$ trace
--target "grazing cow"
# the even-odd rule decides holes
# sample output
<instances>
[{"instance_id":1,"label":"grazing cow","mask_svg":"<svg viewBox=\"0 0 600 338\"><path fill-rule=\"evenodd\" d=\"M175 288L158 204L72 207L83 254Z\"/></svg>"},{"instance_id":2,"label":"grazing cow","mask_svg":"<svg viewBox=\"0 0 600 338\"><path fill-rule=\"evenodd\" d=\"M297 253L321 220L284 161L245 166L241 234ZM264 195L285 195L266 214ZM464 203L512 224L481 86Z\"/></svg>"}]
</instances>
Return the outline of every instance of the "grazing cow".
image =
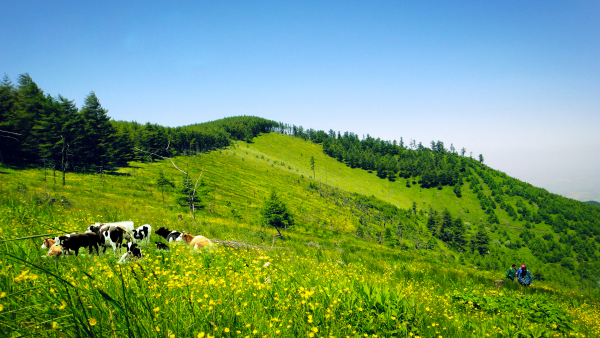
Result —
<instances>
[{"instance_id":1,"label":"grazing cow","mask_svg":"<svg viewBox=\"0 0 600 338\"><path fill-rule=\"evenodd\" d=\"M183 241L189 244L195 249L201 249L207 247L214 245L213 244L210 240L203 236L193 236L188 233L184 232L182 236Z\"/></svg>"},{"instance_id":2,"label":"grazing cow","mask_svg":"<svg viewBox=\"0 0 600 338\"><path fill-rule=\"evenodd\" d=\"M103 253L105 253L107 247L112 247L114 253L118 247L120 254L124 235L126 233L124 229L120 227L116 226L105 226L98 230L97 237L98 235L100 245L103 246Z\"/></svg>"},{"instance_id":3,"label":"grazing cow","mask_svg":"<svg viewBox=\"0 0 600 338\"><path fill-rule=\"evenodd\" d=\"M134 230L133 229L131 241L135 243L141 243L144 239L145 241L146 247L149 243L151 232L151 226L148 224L146 224L141 226Z\"/></svg>"},{"instance_id":4,"label":"grazing cow","mask_svg":"<svg viewBox=\"0 0 600 338\"><path fill-rule=\"evenodd\" d=\"M169 242L174 241L180 241L182 240L181 233L177 231L171 231L163 227L161 227L154 233L164 238Z\"/></svg>"},{"instance_id":5,"label":"grazing cow","mask_svg":"<svg viewBox=\"0 0 600 338\"><path fill-rule=\"evenodd\" d=\"M98 230L106 226L114 226L122 228L125 232L125 234L124 238L127 239L131 239L133 236L134 226L134 222L130 221L120 221L122 222L104 223L95 223L91 225L87 228L85 232L93 232L98 233Z\"/></svg>"},{"instance_id":6,"label":"grazing cow","mask_svg":"<svg viewBox=\"0 0 600 338\"><path fill-rule=\"evenodd\" d=\"M97 254L99 253L98 249L98 245L99 237L94 233L82 233L80 234L72 234L58 237L56 244L60 245L64 251L74 250L76 257L80 248L85 247L89 247L89 254L92 255L92 248L96 249Z\"/></svg>"},{"instance_id":7,"label":"grazing cow","mask_svg":"<svg viewBox=\"0 0 600 338\"><path fill-rule=\"evenodd\" d=\"M157 250L170 250L170 248L165 244L161 242L156 242L155 240L155 242L157 246Z\"/></svg>"},{"instance_id":8,"label":"grazing cow","mask_svg":"<svg viewBox=\"0 0 600 338\"><path fill-rule=\"evenodd\" d=\"M48 238L45 238L41 247L43 249L49 249L48 256L54 256L63 254L62 248L60 245L56 244L56 241L52 239L47 237Z\"/></svg>"},{"instance_id":9,"label":"grazing cow","mask_svg":"<svg viewBox=\"0 0 600 338\"><path fill-rule=\"evenodd\" d=\"M124 261L130 257L138 258L138 259L143 257L143 255L141 251L136 243L128 242L125 246L127 247L127 251L121 258L118 262L119 263L123 263Z\"/></svg>"}]
</instances>

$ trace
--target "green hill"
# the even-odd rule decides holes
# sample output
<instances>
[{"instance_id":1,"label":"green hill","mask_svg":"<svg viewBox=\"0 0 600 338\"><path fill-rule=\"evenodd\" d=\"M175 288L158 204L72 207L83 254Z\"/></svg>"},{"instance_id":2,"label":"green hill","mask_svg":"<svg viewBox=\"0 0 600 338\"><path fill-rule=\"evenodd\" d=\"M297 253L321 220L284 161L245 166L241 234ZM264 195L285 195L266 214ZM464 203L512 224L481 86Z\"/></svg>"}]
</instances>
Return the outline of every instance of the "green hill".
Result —
<instances>
[{"instance_id":1,"label":"green hill","mask_svg":"<svg viewBox=\"0 0 600 338\"><path fill-rule=\"evenodd\" d=\"M509 317L497 316L487 324L482 315L493 302L509 313L536 304L559 318L541 326L533 317L522 320L524 332L573 332L594 333L597 327L585 323L598 314L598 306L564 289L558 275L546 274L547 279L525 290L509 283L501 294L494 290L492 280L503 277L504 268L514 259L528 261L536 276L548 269L565 269L536 261L526 246L516 250L490 244L490 254L458 253L430 234L427 224L429 208L447 208L471 225L467 237L473 236L477 226L486 224L475 196L468 191L460 199L448 189L426 189L385 180L360 169L353 169L319 152L319 145L286 135L271 133L254 138L253 143L234 142L229 148L195 156L173 158L175 163L195 177L203 172L199 192L202 206L196 214L196 225L185 207L176 205L183 176L169 161L133 162L111 175L67 173L65 187L41 170L3 167L2 214L0 225L2 240L83 230L87 224L98 221L131 219L137 224L150 223L155 228L161 226L259 246L264 250L256 253L223 248L214 254L202 253L196 258L177 244L171 254L144 248L147 258L124 269L115 264L117 255L43 259L38 240L6 242L5 262L12 267L4 272L1 287L9 296L35 286L54 290L57 308L64 298L68 311L82 322L61 318L58 311L44 312L34 308L21 312L20 320L12 321L9 313L26 303L46 302L41 294L3 298L4 314L0 313L6 331L37 332L24 323L46 320L45 331L55 324L65 332L75 332L75 325L100 335L130 327L136 336L161 335L164 331L187 337L204 332L224 336L233 333L296 336L316 331L336 335L383 334L400 329L399 334L463 336L465 324L472 330L499 334L519 324ZM271 190L276 190L296 216L296 225L284 232L284 239L275 238L275 231L260 224L260 208ZM178 295L187 288L198 315L211 315L214 319L191 329L182 324L194 318L190 311L180 307ZM157 181L161 173L177 186L165 188L165 204ZM110 313L121 309L135 313L130 319L109 320ZM75 291L43 271L53 272L80 287ZM316 179L310 178L310 156L314 156ZM149 287L155 298L138 302ZM239 297L232 303L225 298L237 288ZM517 221L506 230L519 232L523 222ZM472 211L461 213L461 203L467 202ZM175 323L164 310L179 313ZM82 294L69 300L66 289ZM480 308L464 307L463 302L479 303ZM334 291L342 302L338 305L329 293ZM76 301L92 308L85 314ZM492 243L501 231L490 232ZM128 291L122 292L120 273ZM261 267L269 260L274 270ZM364 309L380 309L363 316ZM95 290L102 289L113 302ZM411 201L419 202L414 214ZM318 179L327 170L327 181ZM177 214L185 215L182 221L177 221ZM496 303L509 297L510 303ZM536 226L533 231L548 231ZM176 264L185 260L187 267Z\"/></svg>"},{"instance_id":2,"label":"green hill","mask_svg":"<svg viewBox=\"0 0 600 338\"><path fill-rule=\"evenodd\" d=\"M2 86L2 129L15 132L19 126L28 125L25 137L1 144L0 229L0 333L4 336L41 335L56 337L95 336L177 337L242 336L381 336L464 337L467 332L477 336L599 336L598 260L600 240L600 209L523 183L468 157L438 141L428 146L359 138L355 134L315 131L255 117L236 117L176 128L103 119L96 125L89 116L107 116L95 97L89 97L83 110L71 109L68 102L45 96L29 78L20 78L19 87ZM171 251L157 251L153 246L143 247L144 259L117 265L120 254L45 257L47 250L40 248L42 238L82 231L91 223L121 220L201 234L221 243L213 250L194 252L181 243L170 244ZM260 212L274 190L296 221L278 237L275 229L265 224ZM534 275L534 285L525 288L507 280L501 290L493 285L512 263L527 265ZM70 133L93 133L103 141L96 145L91 138L62 139L59 128L68 128ZM190 212L188 190L196 188L194 212Z\"/></svg>"},{"instance_id":3,"label":"green hill","mask_svg":"<svg viewBox=\"0 0 600 338\"><path fill-rule=\"evenodd\" d=\"M600 202L594 201L588 201L584 202L595 206L600 206Z\"/></svg>"}]
</instances>

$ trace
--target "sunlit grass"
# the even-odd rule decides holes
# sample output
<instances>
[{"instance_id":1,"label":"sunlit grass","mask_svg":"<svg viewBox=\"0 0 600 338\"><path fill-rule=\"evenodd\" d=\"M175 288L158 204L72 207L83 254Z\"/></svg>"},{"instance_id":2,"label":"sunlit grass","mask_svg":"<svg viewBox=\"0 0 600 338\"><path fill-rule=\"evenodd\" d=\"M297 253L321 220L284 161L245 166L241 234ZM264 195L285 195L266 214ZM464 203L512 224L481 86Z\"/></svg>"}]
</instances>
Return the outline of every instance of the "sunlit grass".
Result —
<instances>
[{"instance_id":1,"label":"sunlit grass","mask_svg":"<svg viewBox=\"0 0 600 338\"><path fill-rule=\"evenodd\" d=\"M186 208L176 205L177 189L165 189L165 204L156 182L160 171L175 182L184 179L168 162L134 163L118 171L131 176L67 174L67 187L54 182L52 175L44 182L44 171L2 168L0 191L0 302L0 336L28 335L58 337L92 336L181 337L237 336L336 337L392 336L451 337L486 337L555 335L600 336L598 301L541 283L525 290L511 283L498 291L491 282L499 277L496 271L476 271L457 264L453 256L438 252L391 249L372 239L360 239L353 235L358 221L351 207L340 203L343 198L320 196L319 191L309 187L309 158L316 156L317 182L327 167L327 188L377 195L402 208L411 207L402 198L422 200L440 191L411 188L376 178L373 174L350 168L321 154L315 144L270 133L256 139L253 144L238 143L236 147L195 157L181 157L174 160L195 179L202 169L206 189L195 225ZM91 222L131 220L138 225L149 223L156 229L160 226L226 240L234 240L264 248L260 250L237 250L220 246L214 251L195 252L183 244L173 245L172 251L155 251L154 245L143 248L145 258L118 266L118 255L45 258L40 238L6 241L29 236L83 231ZM271 189L276 189L297 216L298 226L284 233L284 240L273 238L276 232L259 224L258 210ZM467 303L472 300L493 304L513 299L551 307L550 311L574 325L568 334L549 317L537 321L512 308L500 314ZM444 188L439 203L454 203L455 198ZM267 147L269 142L279 142L281 147ZM317 242L321 247L306 246L306 242ZM423 230L422 218L415 231ZM282 138L262 143L267 137Z\"/></svg>"}]
</instances>

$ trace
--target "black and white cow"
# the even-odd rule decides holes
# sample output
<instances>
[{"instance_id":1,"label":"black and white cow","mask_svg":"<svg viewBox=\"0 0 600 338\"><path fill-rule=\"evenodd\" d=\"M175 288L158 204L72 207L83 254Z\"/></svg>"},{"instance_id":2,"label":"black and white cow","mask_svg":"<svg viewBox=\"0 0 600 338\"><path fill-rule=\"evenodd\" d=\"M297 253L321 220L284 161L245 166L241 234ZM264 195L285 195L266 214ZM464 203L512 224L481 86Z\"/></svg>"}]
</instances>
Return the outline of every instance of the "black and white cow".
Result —
<instances>
[{"instance_id":1,"label":"black and white cow","mask_svg":"<svg viewBox=\"0 0 600 338\"><path fill-rule=\"evenodd\" d=\"M163 227L161 227L154 233L164 238L169 242L176 241L182 241L182 233L181 233L177 231L171 231Z\"/></svg>"},{"instance_id":2,"label":"black and white cow","mask_svg":"<svg viewBox=\"0 0 600 338\"><path fill-rule=\"evenodd\" d=\"M116 226L104 226L99 229L95 228L93 229L97 231L96 234L99 240L99 244L103 247L103 253L105 253L107 247L112 247L114 252L116 252L118 247L120 254L125 231L123 228Z\"/></svg>"},{"instance_id":3,"label":"black and white cow","mask_svg":"<svg viewBox=\"0 0 600 338\"><path fill-rule=\"evenodd\" d=\"M65 252L69 250L74 250L76 257L80 248L85 247L89 247L89 254L92 255L92 248L96 249L97 254L99 253L98 249L99 239L96 233L84 233L80 234L71 234L58 237L56 241L56 244L60 245Z\"/></svg>"},{"instance_id":4,"label":"black and white cow","mask_svg":"<svg viewBox=\"0 0 600 338\"><path fill-rule=\"evenodd\" d=\"M125 232L124 235L124 239L132 240L133 236L134 226L134 222L130 221L120 221L122 222L102 223L95 223L91 225L87 228L85 232L93 232L98 233L99 229L104 227L107 226L114 226L122 228Z\"/></svg>"},{"instance_id":5,"label":"black and white cow","mask_svg":"<svg viewBox=\"0 0 600 338\"><path fill-rule=\"evenodd\" d=\"M133 229L131 241L138 244L145 240L146 247L149 243L151 232L151 226L148 224L146 224L141 226L134 230Z\"/></svg>"},{"instance_id":6,"label":"black and white cow","mask_svg":"<svg viewBox=\"0 0 600 338\"><path fill-rule=\"evenodd\" d=\"M127 251L121 258L118 262L118 263L122 263L126 261L128 259L132 257L134 258L138 258L138 259L143 257L143 255L140 249L136 243L128 242L125 246L127 247Z\"/></svg>"},{"instance_id":7,"label":"black and white cow","mask_svg":"<svg viewBox=\"0 0 600 338\"><path fill-rule=\"evenodd\" d=\"M155 241L157 248L157 250L170 250L170 248L165 244L161 242L157 242Z\"/></svg>"}]
</instances>

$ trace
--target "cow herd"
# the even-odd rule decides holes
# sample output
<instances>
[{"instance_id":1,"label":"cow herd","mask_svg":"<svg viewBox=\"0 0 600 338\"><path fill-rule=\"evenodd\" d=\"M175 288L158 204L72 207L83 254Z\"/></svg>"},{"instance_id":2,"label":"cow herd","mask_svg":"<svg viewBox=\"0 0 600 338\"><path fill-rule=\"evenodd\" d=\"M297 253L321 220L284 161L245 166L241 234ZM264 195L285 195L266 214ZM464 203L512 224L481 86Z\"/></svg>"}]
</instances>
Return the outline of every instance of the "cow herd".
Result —
<instances>
[{"instance_id":1,"label":"cow herd","mask_svg":"<svg viewBox=\"0 0 600 338\"><path fill-rule=\"evenodd\" d=\"M114 253L118 252L121 253L121 248L125 247L126 251L121 258L118 263L122 263L131 257L136 258L144 257L139 247L143 244L148 247L152 228L148 223L135 229L133 221L123 221L125 222L105 223L96 223L91 225L82 233L74 233L56 237L54 239L48 238L44 238L41 249L49 249L48 256L54 256L73 253L77 256L80 248L88 248L90 256L95 248L96 255L100 255L99 247L102 248L102 253L105 254L107 248L112 248ZM214 245L211 241L205 237L201 236L193 236L186 232L172 231L160 226L154 233L164 238L167 242L180 241L185 242L195 249L199 249ZM155 242L158 250L169 250L168 246L161 242Z\"/></svg>"}]
</instances>

